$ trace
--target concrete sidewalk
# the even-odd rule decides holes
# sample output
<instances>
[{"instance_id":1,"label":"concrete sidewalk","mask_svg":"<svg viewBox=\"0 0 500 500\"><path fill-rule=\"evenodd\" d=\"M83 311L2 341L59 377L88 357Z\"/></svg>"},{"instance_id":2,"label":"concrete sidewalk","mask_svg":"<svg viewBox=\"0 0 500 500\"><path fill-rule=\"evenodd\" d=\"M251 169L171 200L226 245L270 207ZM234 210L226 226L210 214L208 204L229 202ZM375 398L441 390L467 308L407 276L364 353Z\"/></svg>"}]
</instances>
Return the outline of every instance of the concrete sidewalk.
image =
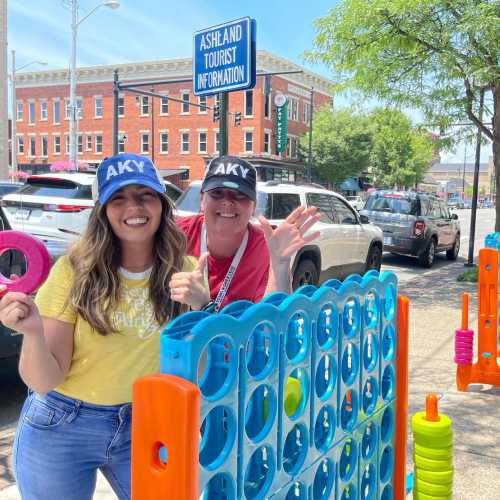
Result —
<instances>
[{"instance_id":1,"label":"concrete sidewalk","mask_svg":"<svg viewBox=\"0 0 500 500\"><path fill-rule=\"evenodd\" d=\"M463 290L470 292L469 325L477 334L477 285L457 283L456 278L463 270L463 259L453 263L441 263L431 270L419 272L418 279L411 279L400 285L399 293L408 296L410 300L409 392L409 415L424 409L425 397L429 391L441 394L440 411L452 418L454 433L454 500L491 500L500 498L500 434L498 427L500 412L500 388L476 385L469 388L469 392L461 393L456 390L455 383L456 366L453 362L454 332L460 321L460 301ZM104 479L100 476L95 496L95 500L107 500L116 498ZM14 485L0 492L0 500L20 499ZM414 468L411 453L411 433L409 432L409 442L407 458L407 470Z\"/></svg>"}]
</instances>

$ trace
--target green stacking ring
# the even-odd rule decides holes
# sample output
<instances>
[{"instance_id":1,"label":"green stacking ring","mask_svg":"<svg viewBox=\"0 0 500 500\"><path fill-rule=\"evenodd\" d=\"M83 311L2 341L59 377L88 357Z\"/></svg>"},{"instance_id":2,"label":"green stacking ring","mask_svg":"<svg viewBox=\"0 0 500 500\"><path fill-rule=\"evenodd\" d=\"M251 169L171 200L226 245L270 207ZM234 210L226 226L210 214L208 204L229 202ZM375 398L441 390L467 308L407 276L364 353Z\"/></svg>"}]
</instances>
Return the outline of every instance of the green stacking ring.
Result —
<instances>
[{"instance_id":1,"label":"green stacking ring","mask_svg":"<svg viewBox=\"0 0 500 500\"><path fill-rule=\"evenodd\" d=\"M452 458L452 447L440 448L427 447L420 444L414 441L414 450L417 455L427 458L437 460L447 460Z\"/></svg>"},{"instance_id":2,"label":"green stacking ring","mask_svg":"<svg viewBox=\"0 0 500 500\"><path fill-rule=\"evenodd\" d=\"M445 471L433 471L422 469L418 469L415 473L415 477L419 478L425 482L443 484L451 484L453 480L453 470Z\"/></svg>"},{"instance_id":3,"label":"green stacking ring","mask_svg":"<svg viewBox=\"0 0 500 500\"><path fill-rule=\"evenodd\" d=\"M439 496L447 496L451 499L453 489L451 483L442 485L433 483L429 483L421 479L415 478L414 488L419 491L430 495Z\"/></svg>"},{"instance_id":4,"label":"green stacking ring","mask_svg":"<svg viewBox=\"0 0 500 500\"><path fill-rule=\"evenodd\" d=\"M450 495L439 496L435 495L428 495L424 493L420 492L418 492L414 490L413 495L413 500L450 500Z\"/></svg>"},{"instance_id":5,"label":"green stacking ring","mask_svg":"<svg viewBox=\"0 0 500 500\"><path fill-rule=\"evenodd\" d=\"M437 449L444 448L448 448L452 446L453 442L453 435L451 432L438 436L431 436L415 431L414 432L414 441L420 445L427 448L433 448Z\"/></svg>"},{"instance_id":6,"label":"green stacking ring","mask_svg":"<svg viewBox=\"0 0 500 500\"><path fill-rule=\"evenodd\" d=\"M452 462L452 458L445 460L435 460L423 457L418 455L414 453L414 463L417 469L420 468L427 470L434 471L447 471L452 470L453 466Z\"/></svg>"},{"instance_id":7,"label":"green stacking ring","mask_svg":"<svg viewBox=\"0 0 500 500\"><path fill-rule=\"evenodd\" d=\"M452 422L450 418L444 415L439 415L439 420L435 422L426 420L426 412L416 412L411 419L411 428L413 432L431 437L441 437L442 435L446 435L452 432Z\"/></svg>"}]
</instances>

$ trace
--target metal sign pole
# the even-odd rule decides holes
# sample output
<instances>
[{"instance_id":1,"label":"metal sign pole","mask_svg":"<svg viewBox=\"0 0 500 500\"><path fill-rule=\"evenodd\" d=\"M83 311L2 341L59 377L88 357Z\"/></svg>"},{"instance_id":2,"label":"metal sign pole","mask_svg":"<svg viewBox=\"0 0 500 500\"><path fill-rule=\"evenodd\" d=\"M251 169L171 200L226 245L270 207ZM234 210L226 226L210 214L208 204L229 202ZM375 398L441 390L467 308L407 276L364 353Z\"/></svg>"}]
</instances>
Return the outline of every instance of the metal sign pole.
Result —
<instances>
[{"instance_id":1,"label":"metal sign pole","mask_svg":"<svg viewBox=\"0 0 500 500\"><path fill-rule=\"evenodd\" d=\"M220 136L220 155L223 156L228 154L228 126L227 122L228 110L228 99L229 95L228 92L222 92L218 95L220 96L220 126L219 130Z\"/></svg>"},{"instance_id":2,"label":"metal sign pole","mask_svg":"<svg viewBox=\"0 0 500 500\"><path fill-rule=\"evenodd\" d=\"M113 99L113 155L119 154L118 153L119 113L119 82L118 71L119 70L115 69L114 74Z\"/></svg>"}]
</instances>

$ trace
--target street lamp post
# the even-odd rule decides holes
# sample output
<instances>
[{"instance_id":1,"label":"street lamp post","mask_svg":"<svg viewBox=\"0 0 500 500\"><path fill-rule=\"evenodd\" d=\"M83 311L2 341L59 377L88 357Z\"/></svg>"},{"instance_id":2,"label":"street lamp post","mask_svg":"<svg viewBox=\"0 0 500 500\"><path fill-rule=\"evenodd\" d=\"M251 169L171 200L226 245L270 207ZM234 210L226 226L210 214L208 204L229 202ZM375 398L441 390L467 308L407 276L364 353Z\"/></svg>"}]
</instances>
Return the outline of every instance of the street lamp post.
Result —
<instances>
[{"instance_id":1,"label":"street lamp post","mask_svg":"<svg viewBox=\"0 0 500 500\"><path fill-rule=\"evenodd\" d=\"M33 64L47 65L47 62L43 61L32 61L18 68L15 65L15 50L11 50L11 55L12 63L11 78L12 100L11 139L11 165L13 174L17 173L17 152L16 129L17 112L16 91L16 72L17 72Z\"/></svg>"},{"instance_id":2,"label":"street lamp post","mask_svg":"<svg viewBox=\"0 0 500 500\"><path fill-rule=\"evenodd\" d=\"M72 37L70 67L70 111L69 130L70 152L70 163L73 170L77 170L77 121L76 86L77 75L76 74L76 51L78 26L95 12L100 7L105 6L114 10L120 6L119 0L103 0L82 18L78 20L78 0L71 0L72 21L71 24Z\"/></svg>"}]
</instances>

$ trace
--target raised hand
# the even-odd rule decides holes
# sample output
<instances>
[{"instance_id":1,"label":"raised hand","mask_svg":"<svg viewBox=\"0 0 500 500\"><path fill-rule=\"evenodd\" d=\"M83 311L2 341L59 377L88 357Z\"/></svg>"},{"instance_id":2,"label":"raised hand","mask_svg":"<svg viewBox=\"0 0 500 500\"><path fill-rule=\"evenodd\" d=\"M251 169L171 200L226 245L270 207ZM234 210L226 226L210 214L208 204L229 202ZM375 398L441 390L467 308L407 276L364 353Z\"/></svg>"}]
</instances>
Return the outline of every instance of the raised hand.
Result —
<instances>
[{"instance_id":1,"label":"raised hand","mask_svg":"<svg viewBox=\"0 0 500 500\"><path fill-rule=\"evenodd\" d=\"M306 232L320 219L320 215L316 213L317 211L316 207L311 207L307 208L300 206L293 211L284 221L274 229L264 216L259 216L259 218L270 253L271 261L276 261L288 259L291 255L303 246L317 238L320 234L318 230L305 236Z\"/></svg>"},{"instance_id":2,"label":"raised hand","mask_svg":"<svg viewBox=\"0 0 500 500\"><path fill-rule=\"evenodd\" d=\"M24 293L18 292L7 292L2 297L0 301L0 322L9 328L19 333L26 335L39 334L43 333L43 327L41 317L37 308L32 298ZM8 288L4 285L0 285L0 297Z\"/></svg>"},{"instance_id":3,"label":"raised hand","mask_svg":"<svg viewBox=\"0 0 500 500\"><path fill-rule=\"evenodd\" d=\"M204 275L204 269L209 253L205 252L199 259L197 264L194 270L190 272L180 272L172 275L169 285L172 300L191 306L191 308L197 310L201 308L210 301L210 295Z\"/></svg>"}]
</instances>

